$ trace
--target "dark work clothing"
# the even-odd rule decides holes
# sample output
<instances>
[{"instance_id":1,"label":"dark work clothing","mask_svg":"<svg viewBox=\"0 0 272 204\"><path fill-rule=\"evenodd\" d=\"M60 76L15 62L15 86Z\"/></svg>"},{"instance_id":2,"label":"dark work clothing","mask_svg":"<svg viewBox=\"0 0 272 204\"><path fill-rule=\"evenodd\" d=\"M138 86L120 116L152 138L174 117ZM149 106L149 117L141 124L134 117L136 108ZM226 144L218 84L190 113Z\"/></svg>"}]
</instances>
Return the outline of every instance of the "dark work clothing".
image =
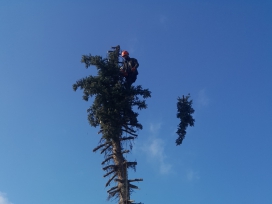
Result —
<instances>
[{"instance_id":1,"label":"dark work clothing","mask_svg":"<svg viewBox=\"0 0 272 204\"><path fill-rule=\"evenodd\" d=\"M125 76L126 80L126 84L129 88L131 85L131 84L135 82L137 78L138 72L137 68L139 67L139 64L137 60L138 59L132 58L127 57L124 62L123 65L122 70L127 73L127 76ZM135 68L135 70L133 71L130 69Z\"/></svg>"},{"instance_id":2,"label":"dark work clothing","mask_svg":"<svg viewBox=\"0 0 272 204\"><path fill-rule=\"evenodd\" d=\"M131 68L136 68L135 72L136 71L137 71L138 66L139 68L139 64L137 60L138 59L132 58L126 57L128 58L124 61L123 65L123 69L128 73L132 72L131 71Z\"/></svg>"}]
</instances>

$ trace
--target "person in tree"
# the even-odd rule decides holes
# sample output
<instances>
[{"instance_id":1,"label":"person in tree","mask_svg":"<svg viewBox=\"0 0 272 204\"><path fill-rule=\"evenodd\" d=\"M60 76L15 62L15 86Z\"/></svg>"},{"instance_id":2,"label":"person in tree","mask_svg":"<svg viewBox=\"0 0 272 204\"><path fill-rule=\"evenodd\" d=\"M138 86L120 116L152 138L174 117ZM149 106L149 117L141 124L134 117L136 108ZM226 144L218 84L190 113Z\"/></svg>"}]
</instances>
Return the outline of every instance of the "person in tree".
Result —
<instances>
[{"instance_id":1,"label":"person in tree","mask_svg":"<svg viewBox=\"0 0 272 204\"><path fill-rule=\"evenodd\" d=\"M125 61L124 61L123 65L120 70L122 75L123 76L127 79L126 80L125 82L127 87L129 87L135 82L137 78L138 72L137 68L139 67L139 63L138 63L137 59L129 57L129 53L127 51L123 51L121 54Z\"/></svg>"}]
</instances>

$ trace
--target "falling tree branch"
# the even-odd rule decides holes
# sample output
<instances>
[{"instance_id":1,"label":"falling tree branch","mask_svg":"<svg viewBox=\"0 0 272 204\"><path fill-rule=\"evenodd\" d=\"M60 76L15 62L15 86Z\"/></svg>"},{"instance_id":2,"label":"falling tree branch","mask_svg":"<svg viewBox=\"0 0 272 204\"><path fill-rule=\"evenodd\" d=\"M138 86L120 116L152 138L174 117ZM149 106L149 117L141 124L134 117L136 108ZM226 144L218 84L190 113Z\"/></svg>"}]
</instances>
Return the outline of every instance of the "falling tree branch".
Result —
<instances>
[{"instance_id":1,"label":"falling tree branch","mask_svg":"<svg viewBox=\"0 0 272 204\"><path fill-rule=\"evenodd\" d=\"M184 97L184 94L182 98L179 97L178 99L177 106L178 111L177 114L177 118L181 119L180 120L180 123L179 123L177 132L176 133L178 134L178 138L176 140L176 145L181 145L183 140L184 140L186 134L186 130L189 125L192 126L194 126L195 119L192 116L192 115L195 111L192 107L192 100L189 100L190 96L190 93L188 96Z\"/></svg>"}]
</instances>

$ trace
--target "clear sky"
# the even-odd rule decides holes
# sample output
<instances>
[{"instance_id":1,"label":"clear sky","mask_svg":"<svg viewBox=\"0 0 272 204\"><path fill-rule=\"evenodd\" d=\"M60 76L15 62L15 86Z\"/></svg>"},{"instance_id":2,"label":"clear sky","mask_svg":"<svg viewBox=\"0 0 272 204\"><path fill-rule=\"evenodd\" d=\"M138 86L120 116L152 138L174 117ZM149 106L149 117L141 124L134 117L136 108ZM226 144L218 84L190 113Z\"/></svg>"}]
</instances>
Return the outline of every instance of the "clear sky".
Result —
<instances>
[{"instance_id":1,"label":"clear sky","mask_svg":"<svg viewBox=\"0 0 272 204\"><path fill-rule=\"evenodd\" d=\"M139 61L139 74L136 83L152 90L152 98L147 101L149 108L140 112L139 120L144 127L134 145L133 153L127 157L138 162L136 173L130 171L130 178L144 178L138 185L141 189L130 196L137 202L162 204L169 203L194 204L272 204L272 79L272 0L231 0L227 1L203 0L150 1L74 0L49 0L45 1L23 0L6 1L2 0L0 4L0 200L0 204L97 204L116 203L106 201L107 196L101 163L104 156L91 151L99 142L98 130L88 125L86 109L92 104L82 100L82 92L72 90L72 83L88 75L96 75L96 68L85 69L84 65L80 63L81 55L86 54L100 55L104 57L111 46L119 45ZM176 116L176 107L177 97L188 94L192 96L194 109L195 127L189 129L182 146L175 146L176 130L179 122Z\"/></svg>"}]
</instances>

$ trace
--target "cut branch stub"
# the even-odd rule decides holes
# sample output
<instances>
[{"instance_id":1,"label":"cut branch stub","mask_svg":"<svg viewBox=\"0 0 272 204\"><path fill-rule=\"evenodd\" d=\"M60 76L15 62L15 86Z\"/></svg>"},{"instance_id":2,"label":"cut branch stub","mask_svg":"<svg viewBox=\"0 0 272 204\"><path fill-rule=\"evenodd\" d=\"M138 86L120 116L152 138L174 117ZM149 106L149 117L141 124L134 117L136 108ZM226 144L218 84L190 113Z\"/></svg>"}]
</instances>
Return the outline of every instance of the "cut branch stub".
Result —
<instances>
[{"instance_id":1,"label":"cut branch stub","mask_svg":"<svg viewBox=\"0 0 272 204\"><path fill-rule=\"evenodd\" d=\"M124 164L125 164L129 167L133 166L133 167L137 165L137 162L124 162Z\"/></svg>"},{"instance_id":2,"label":"cut branch stub","mask_svg":"<svg viewBox=\"0 0 272 204\"><path fill-rule=\"evenodd\" d=\"M110 142L108 142L103 144L102 144L93 149L93 152L95 152L99 149L106 145L110 144Z\"/></svg>"},{"instance_id":3,"label":"cut branch stub","mask_svg":"<svg viewBox=\"0 0 272 204\"><path fill-rule=\"evenodd\" d=\"M124 180L122 179L115 179L116 182L124 183Z\"/></svg>"},{"instance_id":4,"label":"cut branch stub","mask_svg":"<svg viewBox=\"0 0 272 204\"><path fill-rule=\"evenodd\" d=\"M116 170L118 167L117 165L109 165L107 166L101 169L104 169L102 170L112 169Z\"/></svg>"},{"instance_id":5,"label":"cut branch stub","mask_svg":"<svg viewBox=\"0 0 272 204\"><path fill-rule=\"evenodd\" d=\"M135 137L129 136L131 137L123 137L120 139L121 141L133 139L134 141Z\"/></svg>"},{"instance_id":6,"label":"cut branch stub","mask_svg":"<svg viewBox=\"0 0 272 204\"><path fill-rule=\"evenodd\" d=\"M129 183L129 187L135 189L139 189L138 186L137 186L130 184Z\"/></svg>"},{"instance_id":7,"label":"cut branch stub","mask_svg":"<svg viewBox=\"0 0 272 204\"><path fill-rule=\"evenodd\" d=\"M115 196L116 194L117 193L121 190L119 188L113 191L109 192L109 196L108 199L109 199Z\"/></svg>"},{"instance_id":8,"label":"cut branch stub","mask_svg":"<svg viewBox=\"0 0 272 204\"><path fill-rule=\"evenodd\" d=\"M138 135L134 133L133 133L130 131L123 129L121 130L129 134L134 136L135 137L139 136Z\"/></svg>"},{"instance_id":9,"label":"cut branch stub","mask_svg":"<svg viewBox=\"0 0 272 204\"><path fill-rule=\"evenodd\" d=\"M111 144L110 144L107 146L102 150L101 149L101 154L103 154L110 146L111 148Z\"/></svg>"},{"instance_id":10,"label":"cut branch stub","mask_svg":"<svg viewBox=\"0 0 272 204\"><path fill-rule=\"evenodd\" d=\"M112 191L118 188L118 186L114 186L116 187L113 187L106 192L110 193L110 191Z\"/></svg>"},{"instance_id":11,"label":"cut branch stub","mask_svg":"<svg viewBox=\"0 0 272 204\"><path fill-rule=\"evenodd\" d=\"M115 170L113 170L109 172L102 177L106 177L111 174L115 172Z\"/></svg>"},{"instance_id":12,"label":"cut branch stub","mask_svg":"<svg viewBox=\"0 0 272 204\"><path fill-rule=\"evenodd\" d=\"M140 179L136 179L128 180L128 182L136 182L143 181L143 179L141 177Z\"/></svg>"},{"instance_id":13,"label":"cut branch stub","mask_svg":"<svg viewBox=\"0 0 272 204\"><path fill-rule=\"evenodd\" d=\"M103 165L111 159L113 159L113 156L109 156L108 158L104 160L101 164Z\"/></svg>"},{"instance_id":14,"label":"cut branch stub","mask_svg":"<svg viewBox=\"0 0 272 204\"><path fill-rule=\"evenodd\" d=\"M122 154L129 153L131 151L129 150L125 150L120 153ZM108 156L112 156L117 154L115 153L111 154Z\"/></svg>"},{"instance_id":15,"label":"cut branch stub","mask_svg":"<svg viewBox=\"0 0 272 204\"><path fill-rule=\"evenodd\" d=\"M115 173L108 181L106 184L106 188L110 183L117 175L117 173Z\"/></svg>"}]
</instances>

